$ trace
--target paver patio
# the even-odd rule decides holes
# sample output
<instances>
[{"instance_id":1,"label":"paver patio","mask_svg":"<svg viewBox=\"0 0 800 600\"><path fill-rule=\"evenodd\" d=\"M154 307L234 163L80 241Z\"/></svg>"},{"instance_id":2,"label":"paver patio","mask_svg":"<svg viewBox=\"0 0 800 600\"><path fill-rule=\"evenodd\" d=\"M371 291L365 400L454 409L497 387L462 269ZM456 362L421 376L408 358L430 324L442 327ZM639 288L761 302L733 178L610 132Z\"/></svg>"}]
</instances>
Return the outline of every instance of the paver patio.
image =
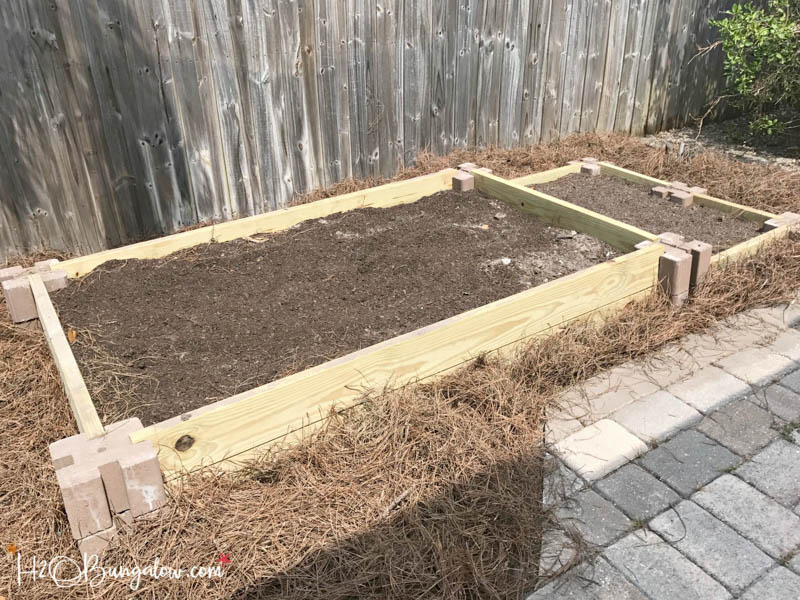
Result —
<instances>
[{"instance_id":1,"label":"paver patio","mask_svg":"<svg viewBox=\"0 0 800 600\"><path fill-rule=\"evenodd\" d=\"M619 600L630 599L800 599L800 334L797 330L800 312L793 306L752 310L708 335L693 335L683 350L692 357L697 349L695 368L687 372L685 360L677 367L682 377L676 382L659 365L658 389L604 416L599 424L583 419L584 427L559 440L551 449L561 462L560 474L567 473L570 482L557 514L581 532L596 550L565 574L530 595L529 600L590 598ZM620 372L605 375L616 382L615 394L626 394L625 373L638 371L628 363ZM641 390L640 376L629 383ZM674 356L679 345L672 345L666 352ZM615 453L615 441L625 440Z\"/></svg>"}]
</instances>

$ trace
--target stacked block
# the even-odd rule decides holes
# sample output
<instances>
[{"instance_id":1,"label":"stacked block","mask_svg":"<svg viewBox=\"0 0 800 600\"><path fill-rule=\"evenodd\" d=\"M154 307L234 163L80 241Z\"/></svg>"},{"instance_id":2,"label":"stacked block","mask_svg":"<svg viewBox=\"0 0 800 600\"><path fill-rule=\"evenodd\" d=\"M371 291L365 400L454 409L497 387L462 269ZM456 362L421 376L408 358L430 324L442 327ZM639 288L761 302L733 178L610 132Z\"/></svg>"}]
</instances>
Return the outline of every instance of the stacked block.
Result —
<instances>
[{"instance_id":1,"label":"stacked block","mask_svg":"<svg viewBox=\"0 0 800 600\"><path fill-rule=\"evenodd\" d=\"M782 226L790 226L796 229L800 224L800 215L790 212L786 212L774 218L767 220L762 227L762 231L765 232L771 231Z\"/></svg>"},{"instance_id":2,"label":"stacked block","mask_svg":"<svg viewBox=\"0 0 800 600\"><path fill-rule=\"evenodd\" d=\"M24 269L18 265L0 270L0 281L11 321L17 324L22 324L30 322L38 318L38 313L27 276L35 272L40 273L43 282L48 292L60 290L67 286L68 281L66 272L53 269L59 261L55 259L36 262L33 268Z\"/></svg>"},{"instance_id":3,"label":"stacked block","mask_svg":"<svg viewBox=\"0 0 800 600\"><path fill-rule=\"evenodd\" d=\"M693 205L695 195L707 193L707 189L695 186L691 187L684 183L679 181L675 181L670 183L668 187L664 186L657 186L651 189L651 194L662 199L666 199L685 207Z\"/></svg>"},{"instance_id":4,"label":"stacked block","mask_svg":"<svg viewBox=\"0 0 800 600\"><path fill-rule=\"evenodd\" d=\"M701 284L710 268L712 253L712 245L698 240L688 242L684 240L683 236L669 232L659 235L658 241L668 249L659 261L659 281L662 288L669 297L673 305L678 306L682 305L688 297L690 290ZM636 249L651 245L653 242L646 241L636 245Z\"/></svg>"},{"instance_id":5,"label":"stacked block","mask_svg":"<svg viewBox=\"0 0 800 600\"><path fill-rule=\"evenodd\" d=\"M166 504L166 495L156 451L150 441L132 444L130 434L142 428L141 422L134 418L105 427L106 435L91 440L82 433L50 444L50 452L71 530L81 552L89 555L98 554L115 542L118 530L133 525L135 519L149 515Z\"/></svg>"}]
</instances>

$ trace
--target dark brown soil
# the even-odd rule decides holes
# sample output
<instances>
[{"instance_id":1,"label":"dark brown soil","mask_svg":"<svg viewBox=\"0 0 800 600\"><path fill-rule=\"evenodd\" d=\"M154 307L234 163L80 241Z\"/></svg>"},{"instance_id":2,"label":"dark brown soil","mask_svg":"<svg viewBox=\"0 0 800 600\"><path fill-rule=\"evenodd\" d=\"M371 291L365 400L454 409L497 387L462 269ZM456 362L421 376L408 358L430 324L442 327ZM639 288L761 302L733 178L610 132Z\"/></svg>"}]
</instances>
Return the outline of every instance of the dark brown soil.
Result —
<instances>
[{"instance_id":1,"label":"dark brown soil","mask_svg":"<svg viewBox=\"0 0 800 600\"><path fill-rule=\"evenodd\" d=\"M549 183L534 186L536 190L595 211L656 234L671 232L682 235L688 240L699 240L712 244L715 254L759 234L759 224L739 219L713 209L697 205L682 207L669 201L652 196L649 188L611 176L590 177L582 174L574 174Z\"/></svg>"},{"instance_id":2,"label":"dark brown soil","mask_svg":"<svg viewBox=\"0 0 800 600\"><path fill-rule=\"evenodd\" d=\"M131 414L150 424L182 414L204 405L604 261L616 254L612 248L590 237L548 226L480 193L443 192L411 204L385 209L363 209L303 223L283 233L194 248L154 261L111 262L54 296L65 329L74 328L79 336L73 347L99 411L107 419ZM133 398L120 383L120 376L137 384Z\"/></svg>"}]
</instances>

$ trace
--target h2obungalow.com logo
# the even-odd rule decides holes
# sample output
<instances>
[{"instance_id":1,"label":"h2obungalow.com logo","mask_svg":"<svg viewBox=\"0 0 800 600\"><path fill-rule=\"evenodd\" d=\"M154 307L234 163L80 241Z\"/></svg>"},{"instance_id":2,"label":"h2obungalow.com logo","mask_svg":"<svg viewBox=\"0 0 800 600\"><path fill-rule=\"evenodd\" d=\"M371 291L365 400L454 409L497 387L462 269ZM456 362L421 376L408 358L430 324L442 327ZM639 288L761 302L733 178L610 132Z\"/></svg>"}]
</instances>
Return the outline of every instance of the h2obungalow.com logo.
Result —
<instances>
[{"instance_id":1,"label":"h2obungalow.com logo","mask_svg":"<svg viewBox=\"0 0 800 600\"><path fill-rule=\"evenodd\" d=\"M9 554L13 554L15 571L14 578L19 588L27 582L50 582L61 588L67 588L83 585L96 588L116 582L123 582L132 590L137 590L141 585L143 580L217 579L223 577L225 573L223 567L230 563L230 556L220 552L218 558L210 565L198 565L186 567L175 567L162 564L159 557L145 565L103 565L97 555L83 554L80 560L65 556L58 556L47 558L41 558L35 555L26 558L15 546L12 551L9 546Z\"/></svg>"}]
</instances>

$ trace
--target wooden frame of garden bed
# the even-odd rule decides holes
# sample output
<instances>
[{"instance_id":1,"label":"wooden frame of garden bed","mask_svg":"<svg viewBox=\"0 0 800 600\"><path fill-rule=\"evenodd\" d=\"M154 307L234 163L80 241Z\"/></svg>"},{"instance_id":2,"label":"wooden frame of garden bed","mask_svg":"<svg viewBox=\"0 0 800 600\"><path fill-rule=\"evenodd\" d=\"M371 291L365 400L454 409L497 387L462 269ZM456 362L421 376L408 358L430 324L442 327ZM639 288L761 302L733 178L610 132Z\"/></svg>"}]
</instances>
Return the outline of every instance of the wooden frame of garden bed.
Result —
<instances>
[{"instance_id":1,"label":"wooden frame of garden bed","mask_svg":"<svg viewBox=\"0 0 800 600\"><path fill-rule=\"evenodd\" d=\"M761 225L777 216L769 212L741 205L704 194L694 194L694 202L699 205L709 207ZM787 236L791 228L784 226L751 238L712 256L712 263L748 256L758 251L763 245ZM607 162L600 162L601 174L616 177L651 188L659 186L670 187L670 183L622 168ZM552 182L571 174L580 173L581 164L574 164L514 179L514 183L525 186ZM551 200L555 198L536 191L537 196Z\"/></svg>"},{"instance_id":2,"label":"wooden frame of garden bed","mask_svg":"<svg viewBox=\"0 0 800 600\"><path fill-rule=\"evenodd\" d=\"M533 214L548 224L589 234L628 254L458 315L145 428L131 435L132 442L151 440L159 450L159 459L167 480L208 465L235 467L267 445L322 421L331 409L353 406L366 390L399 386L447 372L484 353L511 349L520 342L552 331L572 321L592 315L604 315L650 292L657 284L659 259L665 248L657 243L640 250L633 249L640 241L656 239L656 235L530 189L526 185L550 181L581 169L573 165L509 181L483 172L474 172L477 188L485 194ZM53 268L65 269L72 278L83 276L107 260L161 257L181 249L205 243L227 241L260 233L282 231L302 221L364 207L386 207L410 202L452 187L453 168L440 172L258 216L207 227L62 262ZM103 429L49 296L40 279L33 274L31 282L40 319L80 430L92 438L103 434ZM765 220L773 216L709 198L707 202L719 202L730 209ZM604 163L603 170L612 174L664 184ZM746 241L737 254L757 248ZM782 236L775 231L759 238Z\"/></svg>"}]
</instances>

